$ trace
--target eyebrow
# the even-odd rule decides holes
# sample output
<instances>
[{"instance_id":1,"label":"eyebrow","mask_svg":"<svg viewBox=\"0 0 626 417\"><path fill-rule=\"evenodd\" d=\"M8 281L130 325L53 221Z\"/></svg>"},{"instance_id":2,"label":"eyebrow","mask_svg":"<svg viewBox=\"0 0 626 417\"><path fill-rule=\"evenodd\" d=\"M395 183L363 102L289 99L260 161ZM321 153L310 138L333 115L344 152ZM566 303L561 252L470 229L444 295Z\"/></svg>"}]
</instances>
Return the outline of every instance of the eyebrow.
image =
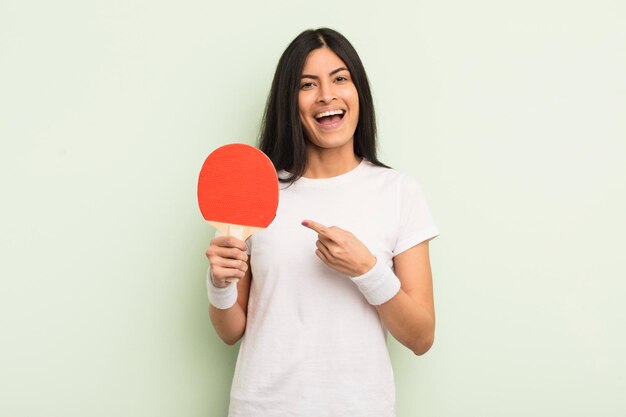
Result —
<instances>
[{"instance_id":1,"label":"eyebrow","mask_svg":"<svg viewBox=\"0 0 626 417\"><path fill-rule=\"evenodd\" d=\"M335 69L329 73L329 76L335 75L337 73L343 71L347 71L349 70L345 67L340 67L336 69ZM302 74L301 78L308 78L315 79L319 79L319 77L315 75L307 74Z\"/></svg>"}]
</instances>

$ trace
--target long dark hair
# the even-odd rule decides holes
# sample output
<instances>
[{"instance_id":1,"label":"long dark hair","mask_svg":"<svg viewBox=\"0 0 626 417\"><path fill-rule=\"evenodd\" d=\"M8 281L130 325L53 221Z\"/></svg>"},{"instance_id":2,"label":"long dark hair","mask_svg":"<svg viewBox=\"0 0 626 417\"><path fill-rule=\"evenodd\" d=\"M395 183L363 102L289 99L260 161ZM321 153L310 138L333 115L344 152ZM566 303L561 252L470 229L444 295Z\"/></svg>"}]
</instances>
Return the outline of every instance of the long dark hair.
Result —
<instances>
[{"instance_id":1,"label":"long dark hair","mask_svg":"<svg viewBox=\"0 0 626 417\"><path fill-rule=\"evenodd\" d=\"M272 161L278 171L284 170L290 173L289 178L281 178L282 182L292 183L301 177L306 167L306 149L307 143L298 112L298 97L302 71L307 57L312 50L324 47L330 48L347 66L358 93L359 103L359 118L354 137L354 153L376 165L386 167L377 157L376 144L376 125L373 101L365 69L355 49L343 35L329 28L322 28L314 30L307 30L298 35L289 45L283 53L278 63L266 105L260 135L260 148Z\"/></svg>"}]
</instances>

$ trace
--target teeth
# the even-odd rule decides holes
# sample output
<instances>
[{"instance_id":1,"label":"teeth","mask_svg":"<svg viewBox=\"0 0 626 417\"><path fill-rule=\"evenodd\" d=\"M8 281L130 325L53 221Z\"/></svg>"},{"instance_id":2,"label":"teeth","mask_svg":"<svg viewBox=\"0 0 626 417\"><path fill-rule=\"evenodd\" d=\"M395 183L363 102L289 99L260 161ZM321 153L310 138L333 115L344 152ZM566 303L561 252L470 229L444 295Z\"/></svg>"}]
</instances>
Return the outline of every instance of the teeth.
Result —
<instances>
[{"instance_id":1,"label":"teeth","mask_svg":"<svg viewBox=\"0 0 626 417\"><path fill-rule=\"evenodd\" d=\"M339 114L344 114L344 110L331 110L329 111L328 111L316 114L314 117L317 119L328 116Z\"/></svg>"}]
</instances>

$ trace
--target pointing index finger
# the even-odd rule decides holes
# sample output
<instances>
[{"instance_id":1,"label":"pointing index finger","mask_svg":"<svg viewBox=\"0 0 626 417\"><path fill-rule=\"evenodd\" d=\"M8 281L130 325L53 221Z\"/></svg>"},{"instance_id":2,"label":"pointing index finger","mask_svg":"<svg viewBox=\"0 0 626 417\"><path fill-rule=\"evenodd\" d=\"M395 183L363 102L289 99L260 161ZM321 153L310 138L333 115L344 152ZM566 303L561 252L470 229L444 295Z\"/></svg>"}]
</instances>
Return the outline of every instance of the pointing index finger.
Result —
<instances>
[{"instance_id":1,"label":"pointing index finger","mask_svg":"<svg viewBox=\"0 0 626 417\"><path fill-rule=\"evenodd\" d=\"M327 228L327 227L321 224L311 220L303 220L301 224L306 227L318 233L318 234L326 232Z\"/></svg>"}]
</instances>

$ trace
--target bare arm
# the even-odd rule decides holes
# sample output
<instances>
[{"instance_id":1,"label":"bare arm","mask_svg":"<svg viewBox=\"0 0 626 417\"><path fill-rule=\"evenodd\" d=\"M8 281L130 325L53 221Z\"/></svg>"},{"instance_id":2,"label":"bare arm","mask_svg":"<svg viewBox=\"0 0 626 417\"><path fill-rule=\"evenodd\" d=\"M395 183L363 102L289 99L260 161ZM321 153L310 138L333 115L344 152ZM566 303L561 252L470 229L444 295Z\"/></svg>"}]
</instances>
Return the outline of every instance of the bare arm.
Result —
<instances>
[{"instance_id":1,"label":"bare arm","mask_svg":"<svg viewBox=\"0 0 626 417\"><path fill-rule=\"evenodd\" d=\"M421 355L427 352L433 344L435 329L435 318L432 276L429 257L429 244L427 240L398 255L394 259L395 272L401 283L401 289L395 296L385 303L376 307L383 322L393 336L401 343L410 349L417 355Z\"/></svg>"}]
</instances>

